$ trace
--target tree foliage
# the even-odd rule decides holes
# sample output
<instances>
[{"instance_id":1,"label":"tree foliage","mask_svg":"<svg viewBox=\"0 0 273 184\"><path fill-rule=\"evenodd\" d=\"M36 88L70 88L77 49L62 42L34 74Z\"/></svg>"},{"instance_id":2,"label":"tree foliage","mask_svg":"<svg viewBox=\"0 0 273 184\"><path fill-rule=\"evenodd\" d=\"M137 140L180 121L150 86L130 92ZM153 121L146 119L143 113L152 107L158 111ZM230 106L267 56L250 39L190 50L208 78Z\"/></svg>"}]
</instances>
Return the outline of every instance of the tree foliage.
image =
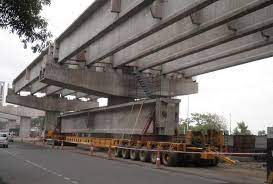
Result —
<instances>
[{"instance_id":1,"label":"tree foliage","mask_svg":"<svg viewBox=\"0 0 273 184\"><path fill-rule=\"evenodd\" d=\"M207 130L213 130L211 129L218 130L225 130L227 129L226 122L225 118L216 114L208 113L203 113L205 114L199 113L192 113L190 118L183 120L180 121L179 128L179 133L183 133L187 131L189 129L196 131L200 131L207 132Z\"/></svg>"},{"instance_id":2,"label":"tree foliage","mask_svg":"<svg viewBox=\"0 0 273 184\"><path fill-rule=\"evenodd\" d=\"M48 44L47 40L52 36L50 32L47 29L48 24L45 18L41 16L41 12L44 6L49 6L51 1L52 0L0 0L0 28L7 30L18 35L25 48L26 48L29 43L34 53L38 51L41 52Z\"/></svg>"},{"instance_id":3,"label":"tree foliage","mask_svg":"<svg viewBox=\"0 0 273 184\"><path fill-rule=\"evenodd\" d=\"M258 135L261 136L262 136L266 135L266 131L264 130L260 130L259 132L258 130Z\"/></svg>"},{"instance_id":4,"label":"tree foliage","mask_svg":"<svg viewBox=\"0 0 273 184\"><path fill-rule=\"evenodd\" d=\"M236 135L250 135L252 134L250 130L249 131L248 127L244 121L239 122L237 123L237 127L234 129L233 134Z\"/></svg>"}]
</instances>

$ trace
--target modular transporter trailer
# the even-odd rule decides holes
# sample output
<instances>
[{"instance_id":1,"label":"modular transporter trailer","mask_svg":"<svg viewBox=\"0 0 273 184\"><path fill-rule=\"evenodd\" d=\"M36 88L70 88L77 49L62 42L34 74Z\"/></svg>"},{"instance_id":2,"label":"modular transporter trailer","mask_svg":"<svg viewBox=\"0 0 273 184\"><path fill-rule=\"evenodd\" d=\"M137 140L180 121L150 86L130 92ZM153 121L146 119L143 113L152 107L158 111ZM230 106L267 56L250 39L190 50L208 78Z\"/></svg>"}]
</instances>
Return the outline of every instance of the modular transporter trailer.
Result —
<instances>
[{"instance_id":1,"label":"modular transporter trailer","mask_svg":"<svg viewBox=\"0 0 273 184\"><path fill-rule=\"evenodd\" d=\"M215 131L211 130L206 133L189 131L185 136L176 136L178 123L179 105L180 100L174 99L165 99L161 98L151 100L139 101L112 106L97 108L83 111L68 113L64 114L58 118L58 128L57 133L60 137L60 139L68 143L81 144L99 148L108 148L113 149L116 157L122 157L126 159L138 160L155 163L157 151L160 150L163 164L170 166L181 165L192 163L201 165L212 166L217 165L219 159L227 161L231 163L232 161L226 157L214 154L216 152L224 151L224 136L222 131Z\"/></svg>"}]
</instances>

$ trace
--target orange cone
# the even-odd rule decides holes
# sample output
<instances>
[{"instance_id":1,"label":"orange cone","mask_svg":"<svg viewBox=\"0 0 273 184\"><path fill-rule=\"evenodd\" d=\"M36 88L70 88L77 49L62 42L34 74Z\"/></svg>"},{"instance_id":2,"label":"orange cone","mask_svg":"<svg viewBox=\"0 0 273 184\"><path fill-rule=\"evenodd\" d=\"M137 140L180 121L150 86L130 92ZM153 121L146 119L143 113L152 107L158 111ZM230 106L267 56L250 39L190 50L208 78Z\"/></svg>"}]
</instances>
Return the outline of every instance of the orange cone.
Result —
<instances>
[{"instance_id":1,"label":"orange cone","mask_svg":"<svg viewBox=\"0 0 273 184\"><path fill-rule=\"evenodd\" d=\"M90 156L94 156L94 147L92 142L90 145Z\"/></svg>"}]
</instances>

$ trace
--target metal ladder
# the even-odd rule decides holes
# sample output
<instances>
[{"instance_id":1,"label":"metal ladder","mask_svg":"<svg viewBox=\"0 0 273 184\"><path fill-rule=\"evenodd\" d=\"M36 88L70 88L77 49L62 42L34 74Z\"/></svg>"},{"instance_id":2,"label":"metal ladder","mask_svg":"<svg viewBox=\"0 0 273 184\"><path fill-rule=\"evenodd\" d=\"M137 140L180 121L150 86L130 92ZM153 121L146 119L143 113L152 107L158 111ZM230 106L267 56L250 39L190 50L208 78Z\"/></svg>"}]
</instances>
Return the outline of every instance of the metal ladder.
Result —
<instances>
[{"instance_id":1,"label":"metal ladder","mask_svg":"<svg viewBox=\"0 0 273 184\"><path fill-rule=\"evenodd\" d=\"M146 97L151 98L152 98L152 92L150 88L148 83L147 82L143 77L141 72L137 71L133 74L135 74L135 77L143 90L146 96Z\"/></svg>"}]
</instances>

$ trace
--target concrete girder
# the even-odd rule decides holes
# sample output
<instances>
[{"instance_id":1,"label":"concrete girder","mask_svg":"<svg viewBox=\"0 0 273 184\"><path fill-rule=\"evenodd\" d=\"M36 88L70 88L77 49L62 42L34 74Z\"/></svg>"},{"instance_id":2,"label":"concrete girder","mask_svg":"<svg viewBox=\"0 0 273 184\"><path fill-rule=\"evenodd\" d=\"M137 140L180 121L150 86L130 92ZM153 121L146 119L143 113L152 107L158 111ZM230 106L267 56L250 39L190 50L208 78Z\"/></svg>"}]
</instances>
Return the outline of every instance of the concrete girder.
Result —
<instances>
[{"instance_id":1,"label":"concrete girder","mask_svg":"<svg viewBox=\"0 0 273 184\"><path fill-rule=\"evenodd\" d=\"M63 89L61 93L61 95L65 97L70 95L74 95L76 92L76 91L68 89Z\"/></svg>"},{"instance_id":2,"label":"concrete girder","mask_svg":"<svg viewBox=\"0 0 273 184\"><path fill-rule=\"evenodd\" d=\"M138 135L142 134L144 128L149 119L149 118L153 118L153 122L148 128L148 133L152 133L158 135L174 135L176 129L178 124L179 104L180 100L170 99L152 99L154 100L149 100L133 102L122 104L105 107L102 107L90 110L72 113L67 113L60 116L61 128L61 133L89 133L128 134L126 135L138 134Z\"/></svg>"},{"instance_id":3,"label":"concrete girder","mask_svg":"<svg viewBox=\"0 0 273 184\"><path fill-rule=\"evenodd\" d=\"M48 85L37 81L35 82L33 82L30 87L30 91L31 95L33 95L37 93L42 91L43 90L47 87L48 87Z\"/></svg>"},{"instance_id":4,"label":"concrete girder","mask_svg":"<svg viewBox=\"0 0 273 184\"><path fill-rule=\"evenodd\" d=\"M248 63L254 61L263 59L271 57L273 57L273 44L262 47L239 54L225 58L220 59L215 61L203 64L193 67L186 69L181 71L184 77L191 77L211 72L219 70L238 65Z\"/></svg>"},{"instance_id":5,"label":"concrete girder","mask_svg":"<svg viewBox=\"0 0 273 184\"><path fill-rule=\"evenodd\" d=\"M91 70L87 69L68 69L59 67L55 65L47 65L45 69L44 68L43 78L41 78L41 82L46 83L50 85L61 86L68 89L72 89L80 92L97 96L106 97L118 96L119 97L128 97L139 98L138 94L131 94L130 81L135 80L135 75L123 74L115 71L109 72L95 72ZM158 86L158 90L154 91L152 94L156 96L171 96L186 95L190 94L197 93L198 89L198 84L190 79L175 79L163 77L158 78L159 83Z\"/></svg>"},{"instance_id":6,"label":"concrete girder","mask_svg":"<svg viewBox=\"0 0 273 184\"><path fill-rule=\"evenodd\" d=\"M128 91L126 87L129 86L129 80L128 76L115 72L95 72L89 69L79 69L75 70L75 69L62 68L58 66L54 65L47 65L44 71L43 76L40 81L52 85L59 86L64 88L69 89L74 92L76 91L97 96L106 97L110 95L119 96L128 96Z\"/></svg>"},{"instance_id":7,"label":"concrete girder","mask_svg":"<svg viewBox=\"0 0 273 184\"><path fill-rule=\"evenodd\" d=\"M46 95L49 96L57 94L61 94L61 92L63 89L63 88L55 86L48 86L45 90Z\"/></svg>"},{"instance_id":8,"label":"concrete girder","mask_svg":"<svg viewBox=\"0 0 273 184\"><path fill-rule=\"evenodd\" d=\"M62 63L66 60L74 56L80 52L93 42L101 38L107 33L111 31L123 23L132 16L137 13L145 7L153 2L153 0L139 0L121 1L121 10L119 14L113 13L112 8L111 0L96 0L67 30L56 40L56 45L57 45L59 62ZM96 29L87 29L90 27L96 27ZM79 34L82 37L78 37Z\"/></svg>"},{"instance_id":9,"label":"concrete girder","mask_svg":"<svg viewBox=\"0 0 273 184\"><path fill-rule=\"evenodd\" d=\"M0 119L11 120L17 120L18 118L18 116L13 115L0 112Z\"/></svg>"},{"instance_id":10,"label":"concrete girder","mask_svg":"<svg viewBox=\"0 0 273 184\"><path fill-rule=\"evenodd\" d=\"M3 113L15 116L32 117L36 117L43 116L45 115L44 111L38 110L31 108L21 106L17 107L15 107L10 105L8 106L0 106L0 113Z\"/></svg>"},{"instance_id":11,"label":"concrete girder","mask_svg":"<svg viewBox=\"0 0 273 184\"><path fill-rule=\"evenodd\" d=\"M271 18L272 19L268 19L263 22L257 23L253 25L249 26L245 28L239 29L235 32L234 33L224 34L223 36L210 40L212 41L204 42L194 47L189 48L175 53L173 54L167 55L163 58L158 60L153 60L150 62L146 62L138 63L138 65L140 69L140 71L142 71L155 66L164 64L178 59L187 56L204 51L208 49L214 48L218 46L232 41L252 34L258 32L265 30L269 28L273 27L273 19ZM212 50L212 54L214 53Z\"/></svg>"},{"instance_id":12,"label":"concrete girder","mask_svg":"<svg viewBox=\"0 0 273 184\"><path fill-rule=\"evenodd\" d=\"M125 39L121 39L122 41L118 40L118 42L107 45L103 52L96 56L89 59L87 64L90 65L100 61L129 46L147 37L152 34L153 34L170 25L188 16L217 1L218 0L199 0L191 3L183 4L177 6L181 6L181 9L175 12L171 11L163 16L161 15L162 16L160 21L153 20L151 24L148 24L144 27L142 27L142 31L133 35L129 37L127 36L123 38ZM110 46L114 45L114 47ZM160 5L163 6L165 5Z\"/></svg>"},{"instance_id":13,"label":"concrete girder","mask_svg":"<svg viewBox=\"0 0 273 184\"><path fill-rule=\"evenodd\" d=\"M85 93L79 92L78 91L75 95L75 96L77 99L82 98L86 98L90 95Z\"/></svg>"},{"instance_id":14,"label":"concrete girder","mask_svg":"<svg viewBox=\"0 0 273 184\"><path fill-rule=\"evenodd\" d=\"M154 66L158 64L156 59L151 61L152 62L147 62L147 58L145 57L155 53L156 54L161 55L157 53L163 49L167 49L172 46L178 50L182 48L177 46L176 45L181 43L196 36L231 22L236 20L237 22L239 18L262 9L273 4L273 2L269 0L255 0L247 4L240 1L237 2L242 4L238 7L236 3L230 3L230 1L224 1L231 4L227 4L220 9L217 5L222 2L222 1L218 1L214 4L210 6L206 9L202 10L202 16L199 17L202 23L198 26L192 24L188 29L184 28L178 33L173 35L169 38L164 40L158 40L155 44L151 45L152 39L147 39L146 42L140 42L117 53L113 57L113 63L114 67L117 67L137 61L141 60L143 57L143 62L135 64L141 68L143 64L146 67L150 67ZM161 39L166 38L164 35L170 36L170 34L165 34L162 29L162 34L163 34ZM219 32L215 35L218 35L222 32ZM167 52L166 55L171 54ZM144 45L141 48L140 45Z\"/></svg>"},{"instance_id":15,"label":"concrete girder","mask_svg":"<svg viewBox=\"0 0 273 184\"><path fill-rule=\"evenodd\" d=\"M50 58L49 59L48 53L50 49L46 49L48 50L42 52L24 71L20 73L18 77L13 81L13 85L14 87L15 93L17 93L24 89L39 79L39 76L41 68L43 68Z\"/></svg>"},{"instance_id":16,"label":"concrete girder","mask_svg":"<svg viewBox=\"0 0 273 184\"><path fill-rule=\"evenodd\" d=\"M9 92L6 98L7 102L10 103L23 106L41 110L48 111L55 111L62 112L71 111L75 111L97 107L100 105L96 102L84 102L77 100L67 100L62 98L50 97L45 97L39 98L31 95L27 96L21 96L14 93L13 91L9 90Z\"/></svg>"},{"instance_id":17,"label":"concrete girder","mask_svg":"<svg viewBox=\"0 0 273 184\"><path fill-rule=\"evenodd\" d=\"M245 37L244 36L244 40L240 39L236 40L237 44L233 44L225 45L226 46L219 49L212 48L214 49L208 50L204 53L196 54L194 56L182 58L172 62L170 62L162 66L162 75L180 71L203 64L211 62L225 58L238 54L256 49L273 43L273 38L263 38L260 34L256 33L257 34ZM255 36L258 34L262 38L256 39L252 39L254 38L250 36ZM234 46L237 45L241 45L243 46L238 47ZM246 42L247 43L243 45L244 42ZM219 52L220 49L223 52Z\"/></svg>"}]
</instances>

